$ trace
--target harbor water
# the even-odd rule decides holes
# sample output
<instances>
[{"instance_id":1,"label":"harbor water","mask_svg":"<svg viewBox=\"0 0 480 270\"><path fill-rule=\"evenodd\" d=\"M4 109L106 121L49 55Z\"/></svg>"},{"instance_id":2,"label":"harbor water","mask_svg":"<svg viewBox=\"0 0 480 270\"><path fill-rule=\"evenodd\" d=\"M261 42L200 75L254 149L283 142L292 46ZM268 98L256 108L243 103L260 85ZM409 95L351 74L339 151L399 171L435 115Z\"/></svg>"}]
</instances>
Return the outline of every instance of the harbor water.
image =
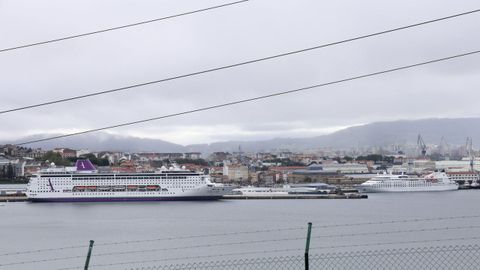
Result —
<instances>
[{"instance_id":1,"label":"harbor water","mask_svg":"<svg viewBox=\"0 0 480 270\"><path fill-rule=\"evenodd\" d=\"M479 243L480 223L480 192L476 190L418 193L387 193L371 194L368 199L360 200L231 200L209 201L116 203L30 203L26 202L0 203L0 239L1 269L83 269L89 240L95 240L91 261L92 269L125 269L199 261L207 261L303 254L307 223L313 222L311 254L355 250L375 250L408 247Z\"/></svg>"}]
</instances>

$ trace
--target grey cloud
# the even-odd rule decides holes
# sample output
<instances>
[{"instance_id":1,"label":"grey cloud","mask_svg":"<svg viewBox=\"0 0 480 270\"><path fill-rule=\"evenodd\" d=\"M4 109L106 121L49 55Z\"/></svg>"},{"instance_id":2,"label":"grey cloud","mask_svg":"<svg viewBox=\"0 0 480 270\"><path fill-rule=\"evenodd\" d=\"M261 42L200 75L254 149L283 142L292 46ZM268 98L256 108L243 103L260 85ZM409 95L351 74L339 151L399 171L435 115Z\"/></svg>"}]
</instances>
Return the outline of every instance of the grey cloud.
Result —
<instances>
[{"instance_id":1,"label":"grey cloud","mask_svg":"<svg viewBox=\"0 0 480 270\"><path fill-rule=\"evenodd\" d=\"M254 1L233 7L136 28L65 42L0 54L0 108L4 109L167 77L334 41L477 8L476 1L348 1L270 1ZM479 37L475 34L480 15L469 16L424 27L265 62L119 93L15 113L0 115L1 126L8 127L0 132L0 139L20 137L25 134L88 129L167 114L283 90L287 90L478 49ZM417 69L347 83L252 103L119 129L111 132L123 134L141 134L184 144L210 142L216 139L262 139L319 134L332 128L378 121L432 117L461 117L476 116L480 101L478 91L479 55ZM65 2L52 0L44 2L1 1L0 13L2 48L172 14L225 2L221 1L102 1Z\"/></svg>"}]
</instances>

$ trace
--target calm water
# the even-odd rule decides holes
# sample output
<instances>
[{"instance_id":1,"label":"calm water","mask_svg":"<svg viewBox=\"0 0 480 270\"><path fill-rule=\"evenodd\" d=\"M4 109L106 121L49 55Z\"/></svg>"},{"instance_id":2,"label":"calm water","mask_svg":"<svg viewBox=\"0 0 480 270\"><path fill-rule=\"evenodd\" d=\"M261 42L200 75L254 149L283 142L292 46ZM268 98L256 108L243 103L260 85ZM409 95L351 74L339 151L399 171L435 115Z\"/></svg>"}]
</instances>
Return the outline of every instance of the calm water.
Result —
<instances>
[{"instance_id":1,"label":"calm water","mask_svg":"<svg viewBox=\"0 0 480 270\"><path fill-rule=\"evenodd\" d=\"M0 264L22 261L49 259L70 256L81 256L81 258L31 264L5 266L1 269L59 269L63 267L83 267L89 239L96 240L91 265L135 261L166 260L156 262L97 267L91 269L129 269L134 267L181 263L189 260L206 261L248 257L303 254L304 239L290 240L280 239L305 238L307 222L313 222L313 226L312 253L318 253L364 249L384 249L428 245L462 244L479 243L478 239L421 243L377 245L381 243L403 242L478 236L480 228L395 233L371 235L372 232L385 232L465 226L480 226L480 218L474 218L364 225L321 227L332 224L346 224L395 220L479 215L480 190L436 193L382 194L371 194L367 200L230 200L207 202L99 203L66 203L62 204L38 203L0 203L0 254L20 251L81 245L85 247L11 256L0 256ZM282 231L189 238L185 236L239 232L297 227L303 228ZM134 240L147 240L167 237L174 239L102 246L106 243ZM177 258L194 256L219 256L213 257L172 260ZM255 242L247 244L217 245L224 242ZM241 252L251 252L257 254L233 255L220 255ZM274 252L281 249L298 249L298 251ZM156 249L157 250L138 253L128 251ZM125 254L97 255L111 252L125 252ZM189 248L198 245L212 245L208 247ZM344 234L358 234L349 237Z\"/></svg>"}]
</instances>

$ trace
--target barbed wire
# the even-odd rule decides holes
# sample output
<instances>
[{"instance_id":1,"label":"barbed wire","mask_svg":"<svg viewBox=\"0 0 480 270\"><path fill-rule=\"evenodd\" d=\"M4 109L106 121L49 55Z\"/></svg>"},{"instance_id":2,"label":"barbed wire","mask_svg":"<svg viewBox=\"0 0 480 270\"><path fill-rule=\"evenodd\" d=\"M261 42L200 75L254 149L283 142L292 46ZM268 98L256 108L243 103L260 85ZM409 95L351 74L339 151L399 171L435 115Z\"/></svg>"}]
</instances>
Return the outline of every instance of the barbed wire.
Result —
<instances>
[{"instance_id":1,"label":"barbed wire","mask_svg":"<svg viewBox=\"0 0 480 270\"><path fill-rule=\"evenodd\" d=\"M434 239L428 240L421 240L401 241L383 242L379 242L363 244L356 244L338 245L326 246L314 247L309 248L311 249L327 249L340 248L359 247L380 246L387 245L408 244L418 244L425 243L440 242L459 241L472 240L476 240L480 239L480 237L459 237L455 238Z\"/></svg>"},{"instance_id":2,"label":"barbed wire","mask_svg":"<svg viewBox=\"0 0 480 270\"><path fill-rule=\"evenodd\" d=\"M95 254L95 257L130 254L141 253L164 251L180 250L196 248L201 248L225 246L238 245L274 242L304 240L306 237L298 237L294 238L267 239L235 242L217 243L188 246L146 249L111 252ZM319 238L324 238L347 237L359 236L374 235L391 234L404 233L421 232L444 231L467 229L475 229L480 228L480 225L472 225L470 226L444 227L430 228L416 229L389 231L360 233L358 233L313 236L312 239ZM83 258L85 256L69 256L65 257L61 257L37 260L24 261L20 262L15 262L4 264L0 264L0 266L9 266L23 264L38 263ZM346 245L350 247L353 245Z\"/></svg>"},{"instance_id":3,"label":"barbed wire","mask_svg":"<svg viewBox=\"0 0 480 270\"><path fill-rule=\"evenodd\" d=\"M322 255L322 259L348 258L360 257L364 257L382 255L397 255L406 254L421 253L444 252L456 251L460 250L467 251L476 250L480 250L480 246L476 245L468 245L464 246L452 245L447 246L438 247L428 247L427 246L428 250L418 251L419 248L403 248L397 249L377 250L361 251L347 252L347 254L354 253L355 255L339 255L344 253L344 252L327 253ZM436 250L441 247L443 249ZM355 253L360 253L356 255ZM334 256L338 254L339 256Z\"/></svg>"},{"instance_id":4,"label":"barbed wire","mask_svg":"<svg viewBox=\"0 0 480 270\"><path fill-rule=\"evenodd\" d=\"M342 237L346 237L374 235L393 234L402 233L423 232L444 231L456 230L469 229L476 229L480 228L480 225L472 225L468 226L446 227L429 228L415 229L388 231L370 232L360 233L340 234L313 236L310 238L327 238Z\"/></svg>"},{"instance_id":5,"label":"barbed wire","mask_svg":"<svg viewBox=\"0 0 480 270\"><path fill-rule=\"evenodd\" d=\"M290 241L301 240L305 240L305 237L297 237L293 238L268 239L245 241L233 242L219 243L205 244L189 246L185 246L162 248L147 249L139 250L134 250L117 252L99 253L94 256L106 256L128 254L149 252L164 251L184 249L201 248L235 245L251 244L262 243L275 242ZM392 234L403 233L422 232L445 231L455 230L470 229L476 229L480 228L480 225L472 225L470 226L444 227L434 228L414 229L404 230L388 231L376 232L360 233L340 234L328 235L312 236L311 239L324 238L347 237L360 236L375 235Z\"/></svg>"},{"instance_id":6,"label":"barbed wire","mask_svg":"<svg viewBox=\"0 0 480 270\"><path fill-rule=\"evenodd\" d=\"M427 254L452 253L450 257L458 258L454 252L480 251L480 245L458 245L440 246L420 247L376 250L368 250L314 254L310 255L310 259L315 266L320 266L319 262L328 262L337 259L348 260L345 266L351 265L351 259L366 257L399 256L417 254L415 255ZM285 270L290 265L303 266L304 259L302 255L294 255L292 256L282 256L241 259L220 260L214 261L164 265L165 266L153 266L130 268L125 270L164 270L168 269L181 270L201 269L205 268L212 269L230 269L237 266L243 266L242 269L249 269L244 266L253 265L259 265L263 264L265 267L260 269L278 269L279 266L283 266ZM366 269L381 269L375 262L365 261L371 267ZM328 264L336 269L338 269L338 264ZM474 265L478 258L474 257L475 260L468 264ZM329 269L325 264L319 269ZM355 264L355 268L351 269L358 269L359 264ZM439 258L449 259L441 255ZM419 269L418 264L416 268L407 268L410 269ZM426 261L431 266L431 260ZM300 263L299 265L295 265L295 263ZM432 270L437 268L428 268ZM441 268L444 269L452 269L450 268ZM455 265L455 263L450 264Z\"/></svg>"},{"instance_id":7,"label":"barbed wire","mask_svg":"<svg viewBox=\"0 0 480 270\"><path fill-rule=\"evenodd\" d=\"M211 255L188 256L186 257L177 257L158 259L135 261L121 262L105 264L99 264L93 265L90 267L102 267L122 265L132 264L145 263L158 262L165 261L186 260L197 259L210 258L226 256L236 256L243 255L258 254L277 253L282 252L299 251L304 249L302 248L294 248L290 249L286 249L264 250L252 251L242 252L230 253L226 253ZM63 270L82 269L82 267L78 267L61 268L57 270Z\"/></svg>"},{"instance_id":8,"label":"barbed wire","mask_svg":"<svg viewBox=\"0 0 480 270\"><path fill-rule=\"evenodd\" d=\"M289 231L296 230L302 230L306 229L306 226L295 227L274 229L269 229L250 231L231 232L225 233L208 234L196 235L173 237L168 237L152 239L136 240L127 241L109 242L98 244L95 246L121 245L126 244L149 242L162 241L176 240L197 238L212 237L226 236L248 234L271 232ZM420 222L431 221L439 221L461 219L476 218L480 218L480 215L471 215L469 216L465 215L463 216L442 217L430 218L423 218L407 219L397 220L369 222L353 223L335 224L319 225L314 225L314 228L329 228L346 227L359 226L376 225L380 225L402 223Z\"/></svg>"},{"instance_id":9,"label":"barbed wire","mask_svg":"<svg viewBox=\"0 0 480 270\"><path fill-rule=\"evenodd\" d=\"M302 230L306 229L306 226L301 226L297 227L284 228L274 229L266 229L251 231L230 232L226 233L205 234L185 236L171 237L158 238L152 239L134 240L114 242L110 242L102 243L95 246L102 246L119 245L137 243L151 242L162 241L178 240L187 239L200 238L213 237L226 236L237 235L252 234L261 233L278 232L285 231Z\"/></svg>"},{"instance_id":10,"label":"barbed wire","mask_svg":"<svg viewBox=\"0 0 480 270\"><path fill-rule=\"evenodd\" d=\"M37 249L33 250L19 251L7 253L0 254L0 258L2 256L7 256L20 255L29 254L46 252L63 250L70 249L86 248L89 246L87 245L77 245L75 246L67 246L55 248Z\"/></svg>"},{"instance_id":11,"label":"barbed wire","mask_svg":"<svg viewBox=\"0 0 480 270\"><path fill-rule=\"evenodd\" d=\"M341 227L363 226L365 225L383 225L388 224L407 223L420 222L437 221L454 220L459 219L480 218L480 215L464 215L462 216L439 217L429 218L423 218L403 219L397 220L377 221L367 222L340 224L317 225L314 225L315 228L320 228Z\"/></svg>"},{"instance_id":12,"label":"barbed wire","mask_svg":"<svg viewBox=\"0 0 480 270\"><path fill-rule=\"evenodd\" d=\"M184 236L169 237L149 239L123 241L99 243L94 244L97 247L102 246L117 245L148 242L176 240L197 238L212 237L249 234L276 232L285 231L302 230L306 228L306 226L299 226L297 227L280 228L272 229L267 229L248 231L233 232L209 234L204 234ZM347 227L391 224L436 221L440 221L475 218L480 218L480 215L463 215L461 216L440 217L428 218L424 218L404 219L398 220L378 221L354 223L333 224L321 225L314 225L314 228L326 228ZM40 249L20 251L6 253L0 254L0 257L36 253L55 251L67 249L87 248L88 245L74 245L72 246L67 246L55 248Z\"/></svg>"},{"instance_id":13,"label":"barbed wire","mask_svg":"<svg viewBox=\"0 0 480 270\"><path fill-rule=\"evenodd\" d=\"M220 257L227 256L237 256L244 255L261 254L276 253L294 251L300 251L305 250L302 248L294 248L290 249L261 250L253 251L242 252L232 253L226 253L211 255L190 256L184 257L177 257L157 259L136 261L116 262L118 263L100 264L93 265L90 267L103 267L124 265L133 264L149 263L166 261L187 260L210 258ZM386 245L409 244L429 243L434 242L462 241L467 240L476 240L480 239L480 237L462 237L458 238L449 238L441 239L421 240L405 241L387 242L381 242L362 244L334 245L329 246L311 247L310 250L327 249L337 248L354 247L358 247L381 246ZM82 269L82 267L75 266L77 267L60 268L59 270L65 270Z\"/></svg>"}]
</instances>

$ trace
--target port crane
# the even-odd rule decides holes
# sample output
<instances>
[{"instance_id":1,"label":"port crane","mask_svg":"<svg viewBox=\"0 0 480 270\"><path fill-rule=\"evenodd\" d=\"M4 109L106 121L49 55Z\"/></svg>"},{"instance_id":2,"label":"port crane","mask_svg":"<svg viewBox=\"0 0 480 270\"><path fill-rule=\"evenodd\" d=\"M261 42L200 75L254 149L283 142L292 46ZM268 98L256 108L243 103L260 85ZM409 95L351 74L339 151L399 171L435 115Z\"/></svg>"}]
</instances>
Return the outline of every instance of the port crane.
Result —
<instances>
[{"instance_id":1,"label":"port crane","mask_svg":"<svg viewBox=\"0 0 480 270\"><path fill-rule=\"evenodd\" d=\"M470 172L473 173L477 173L478 176L478 172L475 171L474 166L474 162L475 158L473 148L473 140L471 137L467 137L465 146L466 154L470 161L469 166L470 164ZM466 179L465 182L463 185L467 187L471 187L478 188L479 186L478 180L472 180L472 182L470 184Z\"/></svg>"},{"instance_id":2,"label":"port crane","mask_svg":"<svg viewBox=\"0 0 480 270\"><path fill-rule=\"evenodd\" d=\"M421 135L422 134L418 134L417 141L417 147L420 151L421 153L421 157L426 157L427 147Z\"/></svg>"}]
</instances>

